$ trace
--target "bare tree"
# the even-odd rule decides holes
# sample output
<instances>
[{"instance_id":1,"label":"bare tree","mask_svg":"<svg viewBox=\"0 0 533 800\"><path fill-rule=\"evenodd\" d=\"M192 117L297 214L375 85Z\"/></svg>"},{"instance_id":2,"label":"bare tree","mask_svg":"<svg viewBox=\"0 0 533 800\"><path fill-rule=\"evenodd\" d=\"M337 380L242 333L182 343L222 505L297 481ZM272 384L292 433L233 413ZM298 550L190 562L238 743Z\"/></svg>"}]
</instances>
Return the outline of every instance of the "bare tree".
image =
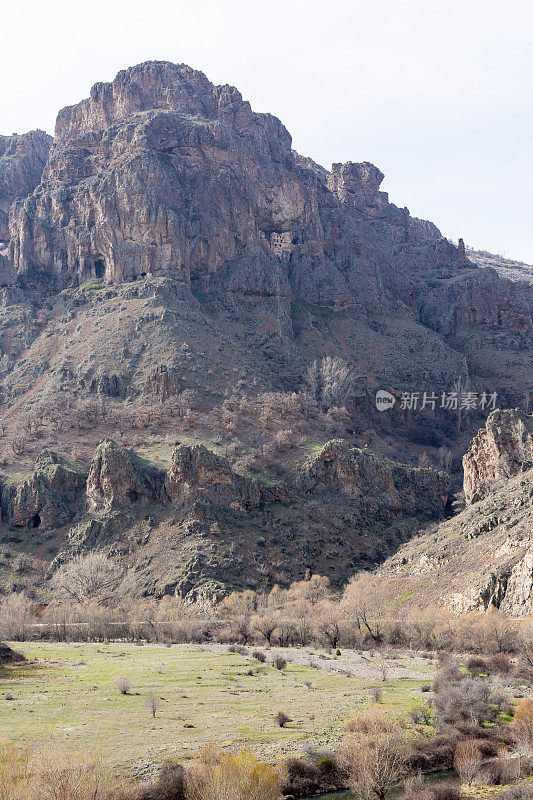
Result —
<instances>
[{"instance_id":1,"label":"bare tree","mask_svg":"<svg viewBox=\"0 0 533 800\"><path fill-rule=\"evenodd\" d=\"M373 798L384 800L391 789L404 776L409 751L404 732L396 722L377 717L368 717L362 720L358 730L353 730L345 750L345 756L350 776L350 787L356 796L366 800Z\"/></svg>"},{"instance_id":2,"label":"bare tree","mask_svg":"<svg viewBox=\"0 0 533 800\"><path fill-rule=\"evenodd\" d=\"M109 602L113 598L120 583L124 576L124 570L112 559L100 552L96 552L83 556L79 556L59 568L54 575L51 582L52 590L58 599L71 600L82 603L92 600L100 602Z\"/></svg>"},{"instance_id":3,"label":"bare tree","mask_svg":"<svg viewBox=\"0 0 533 800\"><path fill-rule=\"evenodd\" d=\"M322 409L326 411L334 406L343 404L354 392L356 381L356 377L350 365L340 357L326 356L319 360L315 360L309 367L306 374L306 379L311 393Z\"/></svg>"},{"instance_id":4,"label":"bare tree","mask_svg":"<svg viewBox=\"0 0 533 800\"><path fill-rule=\"evenodd\" d=\"M456 747L454 757L454 765L460 777L462 784L471 785L479 775L482 763L482 754L478 742L474 739L468 738L459 742Z\"/></svg>"}]
</instances>

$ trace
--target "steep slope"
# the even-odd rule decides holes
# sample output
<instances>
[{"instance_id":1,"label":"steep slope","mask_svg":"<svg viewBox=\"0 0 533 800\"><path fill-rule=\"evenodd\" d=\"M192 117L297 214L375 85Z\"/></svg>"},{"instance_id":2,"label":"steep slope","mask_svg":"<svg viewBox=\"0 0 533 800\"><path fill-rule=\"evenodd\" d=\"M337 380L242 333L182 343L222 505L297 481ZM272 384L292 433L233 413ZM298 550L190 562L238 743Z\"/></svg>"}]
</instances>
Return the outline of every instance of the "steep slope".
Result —
<instances>
[{"instance_id":1,"label":"steep slope","mask_svg":"<svg viewBox=\"0 0 533 800\"><path fill-rule=\"evenodd\" d=\"M0 252L0 447L3 519L0 544L20 538L47 563L61 549L61 559L93 546L114 550L137 571L139 591L161 593L177 587L185 593L221 581L233 587L298 577L304 565L344 581L357 565L372 565L419 529L421 520L440 516L445 498L432 484L405 477L413 466L448 464L457 483L466 442L485 419L486 409L439 408L441 397L458 386L473 393L497 393L499 406L523 404L532 390L533 287L500 278L493 269L477 267L431 224L392 204L380 188L384 175L370 162L334 164L329 171L293 151L289 133L275 116L254 113L234 87L213 85L200 71L166 62L148 62L120 72L112 83L95 84L88 98L60 112L52 145L44 134L29 134L5 145L3 204L9 208L9 233ZM375 390L389 388L398 402L385 414L375 408ZM402 406L402 392L437 398L423 410ZM376 466L368 450L409 463L396 468ZM340 437L363 448L359 457L327 442ZM168 455L177 438L193 450ZM121 443L100 446L96 463L92 451L103 438ZM123 485L109 493L116 471L123 475ZM52 500L58 480L68 496ZM305 465L317 451L321 457L310 472ZM272 547L273 560L262 555L264 546ZM207 443L215 455L193 448Z\"/></svg>"},{"instance_id":2,"label":"steep slope","mask_svg":"<svg viewBox=\"0 0 533 800\"><path fill-rule=\"evenodd\" d=\"M110 394L117 391L111 372L118 372L120 396L138 398L146 394L146 363L164 364L175 384L185 388L195 384L195 375L181 369L180 347L186 343L197 369L206 358L213 373L201 377L207 391L226 386L231 375L248 391L255 387L299 389L308 366L318 356L333 354L346 359L369 391L382 384L399 388L446 389L466 370L479 386L522 401L524 377L530 367L533 296L532 288L500 279L493 270L477 269L429 223L411 218L407 210L394 207L379 188L384 175L370 163L335 164L329 173L292 152L289 132L273 116L254 113L235 88L213 86L203 74L183 65L149 62L119 73L112 84L95 84L88 99L59 113L53 145L38 190L12 208L8 253L11 265L3 294L4 402L19 409L40 403L44 393ZM98 291L101 283L123 286L119 292ZM92 292L80 292L76 287L93 281ZM40 366L46 359L46 379Z\"/></svg>"},{"instance_id":3,"label":"steep slope","mask_svg":"<svg viewBox=\"0 0 533 800\"><path fill-rule=\"evenodd\" d=\"M496 412L489 417L485 429L480 431L465 458L465 483L471 504L459 515L435 526L428 532L407 543L376 572L375 581L389 601L391 610L426 609L432 606L446 608L455 612L485 611L493 607L515 616L524 616L533 612L533 452L531 448L531 434L533 419L516 412Z\"/></svg>"}]
</instances>

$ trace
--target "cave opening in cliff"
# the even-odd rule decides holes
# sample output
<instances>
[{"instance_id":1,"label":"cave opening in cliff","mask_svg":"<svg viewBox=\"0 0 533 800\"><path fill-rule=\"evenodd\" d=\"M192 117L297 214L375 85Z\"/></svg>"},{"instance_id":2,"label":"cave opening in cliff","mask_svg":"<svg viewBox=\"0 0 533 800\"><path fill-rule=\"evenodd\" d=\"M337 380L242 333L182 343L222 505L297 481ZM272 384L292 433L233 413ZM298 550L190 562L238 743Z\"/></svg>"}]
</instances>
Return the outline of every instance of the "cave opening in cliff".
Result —
<instances>
[{"instance_id":1,"label":"cave opening in cliff","mask_svg":"<svg viewBox=\"0 0 533 800\"><path fill-rule=\"evenodd\" d=\"M28 522L28 527L33 528L31 529L36 529L40 526L41 522L41 520L40 515L37 513L31 517Z\"/></svg>"},{"instance_id":2,"label":"cave opening in cliff","mask_svg":"<svg viewBox=\"0 0 533 800\"><path fill-rule=\"evenodd\" d=\"M94 269L96 278L99 279L103 278L105 274L105 264L103 259L96 259L94 263Z\"/></svg>"},{"instance_id":3,"label":"cave opening in cliff","mask_svg":"<svg viewBox=\"0 0 533 800\"><path fill-rule=\"evenodd\" d=\"M134 503L138 502L139 498L139 493L133 490L131 490L127 492L127 497L130 502Z\"/></svg>"}]
</instances>

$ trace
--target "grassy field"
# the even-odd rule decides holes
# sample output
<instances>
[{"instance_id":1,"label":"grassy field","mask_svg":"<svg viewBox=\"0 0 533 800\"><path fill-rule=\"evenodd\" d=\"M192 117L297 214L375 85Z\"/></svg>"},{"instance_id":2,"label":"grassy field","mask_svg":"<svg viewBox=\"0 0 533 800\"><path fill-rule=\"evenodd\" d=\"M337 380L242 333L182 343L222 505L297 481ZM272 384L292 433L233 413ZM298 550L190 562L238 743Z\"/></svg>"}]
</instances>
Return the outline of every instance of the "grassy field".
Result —
<instances>
[{"instance_id":1,"label":"grassy field","mask_svg":"<svg viewBox=\"0 0 533 800\"><path fill-rule=\"evenodd\" d=\"M432 662L407 657L389 662L387 681L382 681L381 662L367 654L344 653L337 659L317 651L294 650L283 654L293 659L282 672L269 663L263 664L251 657L232 653L221 647L96 644L14 643L30 662L0 671L0 738L41 746L54 741L64 750L91 747L101 750L109 762L143 776L165 757L190 758L207 741L223 745L246 744L272 762L290 753L300 753L308 742L318 746L335 746L347 719L378 705L370 694L377 684L383 691L383 701L379 706L384 713L401 715L424 697L419 688L434 673ZM278 728L272 716L281 709L294 720L284 728ZM124 676L132 685L129 694L121 695L116 683ZM154 719L148 704L151 695L157 698L158 710Z\"/></svg>"}]
</instances>

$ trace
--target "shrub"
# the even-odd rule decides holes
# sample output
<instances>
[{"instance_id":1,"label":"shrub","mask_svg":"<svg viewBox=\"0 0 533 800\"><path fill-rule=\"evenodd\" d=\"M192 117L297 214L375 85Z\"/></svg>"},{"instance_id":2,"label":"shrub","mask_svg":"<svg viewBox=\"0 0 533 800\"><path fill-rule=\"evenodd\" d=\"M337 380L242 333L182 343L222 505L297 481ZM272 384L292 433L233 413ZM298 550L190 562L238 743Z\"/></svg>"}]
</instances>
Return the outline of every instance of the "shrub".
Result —
<instances>
[{"instance_id":1,"label":"shrub","mask_svg":"<svg viewBox=\"0 0 533 800\"><path fill-rule=\"evenodd\" d=\"M381 703L383 699L383 694L382 690L378 687L374 687L371 692L371 695L374 701L378 703Z\"/></svg>"},{"instance_id":2,"label":"shrub","mask_svg":"<svg viewBox=\"0 0 533 800\"><path fill-rule=\"evenodd\" d=\"M143 787L135 793L135 800L185 800L186 796L186 791L185 772L182 766L170 761L166 761L161 768L157 780L147 786Z\"/></svg>"},{"instance_id":3,"label":"shrub","mask_svg":"<svg viewBox=\"0 0 533 800\"><path fill-rule=\"evenodd\" d=\"M502 675L506 675L511 672L512 666L509 656L505 653L498 653L493 655L491 659L491 666L493 671L497 673Z\"/></svg>"},{"instance_id":4,"label":"shrub","mask_svg":"<svg viewBox=\"0 0 533 800\"><path fill-rule=\"evenodd\" d=\"M275 720L279 727L283 728L287 724L293 720L283 711L278 711L275 715Z\"/></svg>"},{"instance_id":5,"label":"shrub","mask_svg":"<svg viewBox=\"0 0 533 800\"><path fill-rule=\"evenodd\" d=\"M432 720L433 712L431 707L427 704L421 704L423 705L416 706L410 709L409 714L413 722L416 724L430 725Z\"/></svg>"},{"instance_id":6,"label":"shrub","mask_svg":"<svg viewBox=\"0 0 533 800\"><path fill-rule=\"evenodd\" d=\"M460 777L462 783L471 785L479 775L482 763L482 754L478 742L474 739L465 739L457 743L454 756L454 765Z\"/></svg>"},{"instance_id":7,"label":"shrub","mask_svg":"<svg viewBox=\"0 0 533 800\"><path fill-rule=\"evenodd\" d=\"M128 678L124 676L120 676L117 681L117 687L121 695L127 695L131 690L131 684Z\"/></svg>"},{"instance_id":8,"label":"shrub","mask_svg":"<svg viewBox=\"0 0 533 800\"><path fill-rule=\"evenodd\" d=\"M147 705L150 712L153 718L155 718L160 706L159 700L153 693L148 696L147 701Z\"/></svg>"},{"instance_id":9,"label":"shrub","mask_svg":"<svg viewBox=\"0 0 533 800\"><path fill-rule=\"evenodd\" d=\"M237 644L233 644L233 645L228 646L227 650L229 651L227 652L239 654L244 656L247 655L247 651L245 647L241 645Z\"/></svg>"},{"instance_id":10,"label":"shrub","mask_svg":"<svg viewBox=\"0 0 533 800\"><path fill-rule=\"evenodd\" d=\"M461 795L460 790L457 786L447 782L443 782L431 787L431 792L432 800L460 800Z\"/></svg>"},{"instance_id":11,"label":"shrub","mask_svg":"<svg viewBox=\"0 0 533 800\"><path fill-rule=\"evenodd\" d=\"M493 722L497 720L499 714L507 709L509 705L509 697L503 688L489 679L475 678L463 675L457 671L442 671L437 676L435 683L435 703L440 723L455 724L462 721L466 721L480 725L485 722Z\"/></svg>"},{"instance_id":12,"label":"shrub","mask_svg":"<svg viewBox=\"0 0 533 800\"><path fill-rule=\"evenodd\" d=\"M264 651L258 650L254 650L252 654L255 659L262 663L266 662L267 658L266 653L265 655Z\"/></svg>"},{"instance_id":13,"label":"shrub","mask_svg":"<svg viewBox=\"0 0 533 800\"><path fill-rule=\"evenodd\" d=\"M431 685L426 683L421 686L421 692L426 693L431 692L432 688Z\"/></svg>"},{"instance_id":14,"label":"shrub","mask_svg":"<svg viewBox=\"0 0 533 800\"><path fill-rule=\"evenodd\" d=\"M412 745L412 751L409 758L409 766L412 771L431 772L442 770L448 770L452 768L453 764L455 749L459 739L459 733L454 730L447 730L447 731L428 738L426 737L420 737L413 740Z\"/></svg>"},{"instance_id":15,"label":"shrub","mask_svg":"<svg viewBox=\"0 0 533 800\"><path fill-rule=\"evenodd\" d=\"M476 656L469 659L467 663L467 668L470 673L477 676L482 675L488 675L490 670L488 665L486 661L482 658Z\"/></svg>"},{"instance_id":16,"label":"shrub","mask_svg":"<svg viewBox=\"0 0 533 800\"><path fill-rule=\"evenodd\" d=\"M519 784L517 785L509 786L500 792L498 796L500 800L533 800L533 784Z\"/></svg>"},{"instance_id":17,"label":"shrub","mask_svg":"<svg viewBox=\"0 0 533 800\"><path fill-rule=\"evenodd\" d=\"M212 746L199 753L198 761L186 772L186 800L214 800L214 798L231 798L231 800L278 800L280 796L279 782L276 775L270 766L261 762L248 750L244 750L237 754L226 753Z\"/></svg>"},{"instance_id":18,"label":"shrub","mask_svg":"<svg viewBox=\"0 0 533 800\"><path fill-rule=\"evenodd\" d=\"M279 655L275 657L273 662L276 669L280 670L280 671L285 669L287 665L287 663L286 659Z\"/></svg>"}]
</instances>

